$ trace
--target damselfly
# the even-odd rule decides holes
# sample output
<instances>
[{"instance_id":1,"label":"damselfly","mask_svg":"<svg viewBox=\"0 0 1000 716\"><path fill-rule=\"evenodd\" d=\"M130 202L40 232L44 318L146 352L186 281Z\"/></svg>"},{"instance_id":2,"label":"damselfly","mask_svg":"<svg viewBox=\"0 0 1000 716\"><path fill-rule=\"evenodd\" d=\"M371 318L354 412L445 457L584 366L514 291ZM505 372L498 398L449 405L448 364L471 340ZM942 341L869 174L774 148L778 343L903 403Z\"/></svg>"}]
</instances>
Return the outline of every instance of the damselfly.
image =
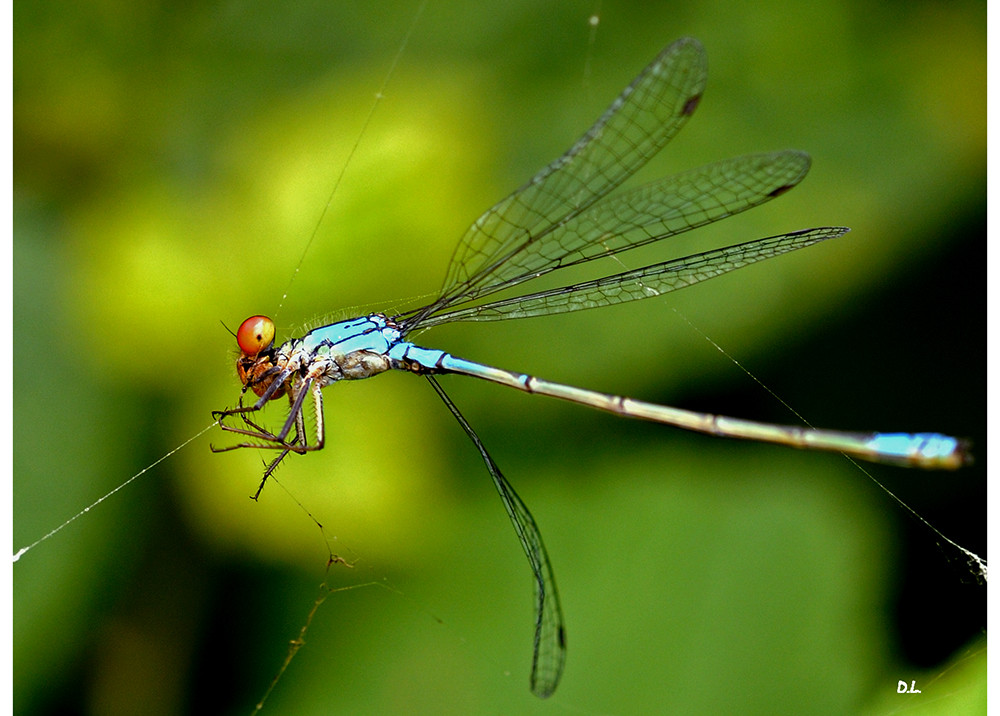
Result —
<instances>
[{"instance_id":1,"label":"damselfly","mask_svg":"<svg viewBox=\"0 0 1000 716\"><path fill-rule=\"evenodd\" d=\"M707 71L704 48L689 37L667 46L631 83L577 143L514 192L484 213L466 232L456 247L438 298L426 306L393 316L376 313L327 325L275 347L275 325L264 316L249 317L235 334L241 353L236 367L244 388L237 407L213 413L223 429L251 440L213 451L252 448L276 450L254 497L287 454L322 450L325 441L322 388L341 380L359 380L393 369L424 375L480 452L530 562L537 590L531 690L543 698L554 692L564 667L566 645L563 620L551 565L536 522L467 421L439 384L436 375L461 374L615 413L718 436L750 439L808 449L834 451L865 460L931 469L955 469L969 460L963 442L941 434L855 433L776 425L690 411L555 383L459 358L445 351L417 346L406 339L410 333L451 322L505 320L599 307L656 296L846 233L846 227L813 228L764 238L563 287L487 302L483 298L551 272L656 242L762 204L796 186L808 171L810 160L804 152L786 151L737 157L669 177L611 196L606 196L666 145L693 113L702 97ZM269 401L287 395L291 407L283 425L272 433L251 418ZM311 442L303 413L307 400L313 409L315 425ZM258 397L252 405L243 405L248 389ZM243 421L239 427L224 422L235 415Z\"/></svg>"}]
</instances>

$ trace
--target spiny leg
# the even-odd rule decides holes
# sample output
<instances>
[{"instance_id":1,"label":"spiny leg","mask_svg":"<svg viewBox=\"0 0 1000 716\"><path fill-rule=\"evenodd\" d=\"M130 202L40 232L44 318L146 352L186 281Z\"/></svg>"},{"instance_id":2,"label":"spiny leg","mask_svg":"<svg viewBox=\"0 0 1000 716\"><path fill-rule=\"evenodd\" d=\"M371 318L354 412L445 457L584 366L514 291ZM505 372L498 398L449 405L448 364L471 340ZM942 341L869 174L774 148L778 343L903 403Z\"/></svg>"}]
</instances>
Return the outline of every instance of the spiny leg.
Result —
<instances>
[{"instance_id":1,"label":"spiny leg","mask_svg":"<svg viewBox=\"0 0 1000 716\"><path fill-rule=\"evenodd\" d=\"M263 443L241 443L221 448L211 447L214 452L221 452L248 447L291 451L301 454L310 451L321 449L323 444L322 419L318 423L317 446L311 446L307 443L305 426L302 414L304 399L307 393L312 393L317 415L322 416L322 393L312 377L307 377L299 391L289 391L290 408L288 417L279 433L273 433L251 420L248 414L260 410L258 405L213 412L221 427L225 431L248 436L265 442ZM227 416L238 415L251 430L226 425L222 422ZM294 425L296 434L291 441L285 440Z\"/></svg>"},{"instance_id":2,"label":"spiny leg","mask_svg":"<svg viewBox=\"0 0 1000 716\"><path fill-rule=\"evenodd\" d=\"M287 446L268 466L265 471L260 484L252 499L257 500L267 480L287 455L293 451L299 454L322 449L325 443L325 429L321 387L319 383L313 383L310 377L294 399L289 395L291 405L290 414L279 436L274 436L276 440L281 440L281 444ZM307 392L311 392L313 396L313 402L316 419L316 445L308 445L304 418L302 409L304 396ZM285 443L283 439L294 424L295 435L291 443Z\"/></svg>"},{"instance_id":3,"label":"spiny leg","mask_svg":"<svg viewBox=\"0 0 1000 716\"><path fill-rule=\"evenodd\" d=\"M256 491L251 497L252 500L257 501L260 494L263 489L265 484L282 461L292 450L285 449L268 465L263 475L260 483Z\"/></svg>"},{"instance_id":4,"label":"spiny leg","mask_svg":"<svg viewBox=\"0 0 1000 716\"><path fill-rule=\"evenodd\" d=\"M288 416L279 433L273 433L252 420L249 414L260 410L260 404L252 406L240 406L231 410L213 412L223 430L257 439L263 442L246 442L221 448L211 447L215 453L244 448L272 449L282 451L266 467L260 483L251 499L257 500L266 482L289 453L293 452L301 454L322 449L325 443L325 424L323 410L321 386L313 376L308 376L303 382L299 390L288 390L290 406ZM306 394L311 394L316 418L316 444L309 445L303 410ZM237 414L249 429L239 428L223 423L224 418ZM288 435L294 426L293 438L288 439Z\"/></svg>"}]
</instances>

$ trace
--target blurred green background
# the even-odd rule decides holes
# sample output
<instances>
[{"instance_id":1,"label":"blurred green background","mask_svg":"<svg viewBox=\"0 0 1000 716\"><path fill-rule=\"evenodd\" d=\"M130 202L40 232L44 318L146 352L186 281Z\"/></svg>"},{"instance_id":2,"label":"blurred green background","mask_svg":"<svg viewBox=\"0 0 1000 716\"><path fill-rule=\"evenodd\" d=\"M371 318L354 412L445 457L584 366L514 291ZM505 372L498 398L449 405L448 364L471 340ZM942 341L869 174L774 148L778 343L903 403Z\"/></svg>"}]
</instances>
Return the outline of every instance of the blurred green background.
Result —
<instances>
[{"instance_id":1,"label":"blurred green background","mask_svg":"<svg viewBox=\"0 0 1000 716\"><path fill-rule=\"evenodd\" d=\"M975 440L976 466L952 475L864 467L949 537L985 556L985 2L546 3L513 1L497 6L429 3L363 135L364 121L418 8L414 2L20 3L15 7L14 122L14 550L29 544L203 428L238 396L231 329L254 312L276 316L280 339L316 319L419 306L438 289L453 245L475 216L569 146L662 46L684 34L700 38L710 55L709 89L693 121L638 181L741 153L796 147L812 153L814 169L800 187L779 201L625 260L628 266L815 225L850 225L847 237L661 299L549 319L439 328L419 341L471 358L569 383L697 409L788 423L796 419L685 321L693 323L813 424L834 428L948 432ZM529 694L532 604L529 568L477 453L425 382L402 374L327 389L328 447L288 462L254 504L264 454L209 452L229 439L213 429L14 564L14 712L21 714L246 714L264 693L320 591L327 549L311 513L349 566L333 565L325 579L336 591L321 605L299 653L267 702L265 713L884 713L979 713L985 709L985 593L958 556L843 458L693 436L456 378L442 380L539 520L562 594L570 649L563 683L548 703ZM297 274L295 268L355 142L357 150ZM896 695L898 680L915 681L922 695Z\"/></svg>"}]
</instances>

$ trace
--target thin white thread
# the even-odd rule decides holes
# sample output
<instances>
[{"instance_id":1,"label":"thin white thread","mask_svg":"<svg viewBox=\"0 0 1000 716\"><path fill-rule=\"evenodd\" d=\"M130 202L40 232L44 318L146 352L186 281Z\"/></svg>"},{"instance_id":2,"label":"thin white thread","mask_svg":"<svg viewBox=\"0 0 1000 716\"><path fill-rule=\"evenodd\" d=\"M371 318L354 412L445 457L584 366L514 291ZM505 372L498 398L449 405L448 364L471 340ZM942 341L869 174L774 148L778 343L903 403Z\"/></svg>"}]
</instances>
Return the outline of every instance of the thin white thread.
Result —
<instances>
[{"instance_id":1,"label":"thin white thread","mask_svg":"<svg viewBox=\"0 0 1000 716\"><path fill-rule=\"evenodd\" d=\"M309 251L328 212L350 165L370 125L376 110L385 95L385 91L409 42L426 5L428 0L423 0L417 10L400 46L392 60L390 67L378 91L360 130L338 175L325 205L294 269L291 277L279 301L279 305L274 314L275 319L281 310L294 282L297 277Z\"/></svg>"},{"instance_id":2,"label":"thin white thread","mask_svg":"<svg viewBox=\"0 0 1000 716\"><path fill-rule=\"evenodd\" d=\"M16 552L13 556L12 562L17 562L22 556L35 547L53 536L73 522L127 486L147 472L203 435L218 424L217 420L158 459L129 478L124 482L113 489L34 542Z\"/></svg>"},{"instance_id":3,"label":"thin white thread","mask_svg":"<svg viewBox=\"0 0 1000 716\"><path fill-rule=\"evenodd\" d=\"M967 564L976 576L982 578L983 582L988 582L988 566L987 561L946 536L877 479L862 465L849 455L843 454L844 458L850 462L870 480L913 517L922 523L941 539L961 552L967 557ZM673 312L687 323L690 327L730 361L738 367L806 426L810 428L815 428L812 424L743 365L695 325L682 313L676 307L672 307Z\"/></svg>"}]
</instances>

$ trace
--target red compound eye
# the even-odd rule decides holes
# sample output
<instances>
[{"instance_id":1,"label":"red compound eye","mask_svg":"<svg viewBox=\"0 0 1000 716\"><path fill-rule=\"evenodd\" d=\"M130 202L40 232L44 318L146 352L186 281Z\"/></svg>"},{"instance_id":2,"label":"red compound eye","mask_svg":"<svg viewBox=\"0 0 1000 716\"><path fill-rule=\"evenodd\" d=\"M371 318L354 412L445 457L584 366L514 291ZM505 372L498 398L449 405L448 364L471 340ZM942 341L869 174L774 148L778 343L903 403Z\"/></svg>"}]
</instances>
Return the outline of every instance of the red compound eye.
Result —
<instances>
[{"instance_id":1,"label":"red compound eye","mask_svg":"<svg viewBox=\"0 0 1000 716\"><path fill-rule=\"evenodd\" d=\"M265 316L257 315L246 319L241 325L236 333L237 342L241 350L245 355L254 356L270 347L274 339L275 333L275 327L271 319Z\"/></svg>"}]
</instances>

